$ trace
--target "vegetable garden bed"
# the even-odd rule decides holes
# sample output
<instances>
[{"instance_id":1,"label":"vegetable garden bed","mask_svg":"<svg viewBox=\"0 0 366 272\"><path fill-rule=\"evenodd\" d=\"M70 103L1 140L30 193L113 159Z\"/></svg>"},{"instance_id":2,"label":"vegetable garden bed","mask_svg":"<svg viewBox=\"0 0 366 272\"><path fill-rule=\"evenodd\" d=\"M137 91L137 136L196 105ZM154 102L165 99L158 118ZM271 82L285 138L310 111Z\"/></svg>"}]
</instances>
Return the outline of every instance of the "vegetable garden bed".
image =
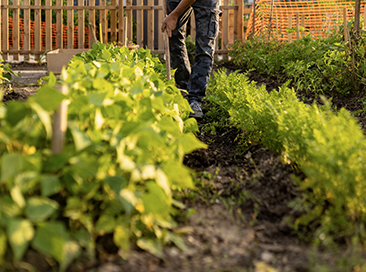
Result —
<instances>
[{"instance_id":1,"label":"vegetable garden bed","mask_svg":"<svg viewBox=\"0 0 366 272\"><path fill-rule=\"evenodd\" d=\"M113 244L113 237L108 234L97 240L97 260L91 261L76 260L70 267L70 271L219 271L280 271L320 271L328 266L331 271L352 271L361 268L364 255L351 245L347 246L345 241L338 244L339 248L329 251L313 250L310 244L304 239L299 239L287 222L301 215L288 205L302 193L293 180L294 175L303 180L303 174L294 172L290 165L281 163L281 157L257 144L249 145L243 152L242 141L244 136L242 132L232 127L221 128L214 124L200 124L200 132L197 137L209 146L208 150L202 149L185 156L184 163L198 172L195 183L199 191L193 192L185 191L177 195L186 206L183 214L177 213L175 217L179 225L176 231L183 234L183 238L188 249L182 252L179 247L168 244L164 247L165 258L162 260L137 248L133 248L127 260L123 260L118 253L118 249ZM31 263L40 271L49 271L54 264L31 249L26 252L24 261ZM252 72L249 77L258 81L258 85L264 84L271 89L272 84L275 88L282 83ZM362 110L362 104L353 103L352 111ZM300 94L307 102L318 98ZM364 123L363 114L358 114L359 122ZM310 225L308 230L303 232L309 234L314 229ZM353 252L352 258L347 253ZM224 67L232 67L224 63ZM339 104L344 100L340 97ZM342 267L338 260L343 261ZM209 121L215 124L215 119ZM350 97L348 101L355 101ZM311 254L318 254L316 258ZM338 101L336 96L333 101ZM235 69L241 68L235 65Z\"/></svg>"}]
</instances>

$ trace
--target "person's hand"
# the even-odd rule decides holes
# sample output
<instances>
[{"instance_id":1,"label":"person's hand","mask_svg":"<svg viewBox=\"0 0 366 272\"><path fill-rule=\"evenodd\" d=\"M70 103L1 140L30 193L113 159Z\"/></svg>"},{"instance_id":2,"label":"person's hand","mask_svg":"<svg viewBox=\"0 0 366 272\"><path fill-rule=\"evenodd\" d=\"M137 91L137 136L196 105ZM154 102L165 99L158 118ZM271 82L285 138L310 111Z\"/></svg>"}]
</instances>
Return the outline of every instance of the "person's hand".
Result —
<instances>
[{"instance_id":1,"label":"person's hand","mask_svg":"<svg viewBox=\"0 0 366 272\"><path fill-rule=\"evenodd\" d=\"M161 30L163 33L166 29L166 31L169 37L173 36L172 35L172 31L176 28L176 26L178 18L178 16L175 16L174 12L173 12L167 16L162 22L161 26Z\"/></svg>"}]
</instances>

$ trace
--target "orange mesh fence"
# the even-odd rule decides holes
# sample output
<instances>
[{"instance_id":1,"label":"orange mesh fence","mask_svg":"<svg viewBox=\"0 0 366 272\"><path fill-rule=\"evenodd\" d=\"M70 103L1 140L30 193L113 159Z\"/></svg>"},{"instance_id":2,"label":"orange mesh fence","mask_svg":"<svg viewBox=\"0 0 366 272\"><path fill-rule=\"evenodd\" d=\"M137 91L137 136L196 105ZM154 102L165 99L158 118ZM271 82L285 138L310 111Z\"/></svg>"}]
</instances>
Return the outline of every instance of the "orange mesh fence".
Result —
<instances>
[{"instance_id":1,"label":"orange mesh fence","mask_svg":"<svg viewBox=\"0 0 366 272\"><path fill-rule=\"evenodd\" d=\"M299 24L300 36L310 34L314 38L324 38L328 36L331 31L336 30L342 24L344 8L347 8L347 20L351 19L354 15L354 1L338 0L299 1L293 2L274 2L271 13L271 1L267 0L257 0L254 23L254 36L264 36L270 34L271 38L282 41L287 40L293 40L297 38L297 26ZM246 34L247 37L253 35L253 10L248 23ZM364 15L366 0L361 0L361 11Z\"/></svg>"},{"instance_id":2,"label":"orange mesh fence","mask_svg":"<svg viewBox=\"0 0 366 272\"><path fill-rule=\"evenodd\" d=\"M20 32L19 45L20 49L24 49L24 22L21 17L19 20L19 28ZM35 49L35 26L34 21L30 21L30 49ZM41 22L41 50L45 50L46 46L46 27L45 22ZM8 42L10 50L13 48L13 18L9 17L9 40ZM57 49L56 40L56 34L57 36L56 28L56 24L52 24L52 49ZM84 43L84 47L89 49L89 28L85 27L84 34L85 32ZM63 48L67 48L67 31L68 27L63 24ZM73 44L75 49L78 48L78 26L74 26L74 40ZM1 41L3 38L2 32L1 34Z\"/></svg>"}]
</instances>

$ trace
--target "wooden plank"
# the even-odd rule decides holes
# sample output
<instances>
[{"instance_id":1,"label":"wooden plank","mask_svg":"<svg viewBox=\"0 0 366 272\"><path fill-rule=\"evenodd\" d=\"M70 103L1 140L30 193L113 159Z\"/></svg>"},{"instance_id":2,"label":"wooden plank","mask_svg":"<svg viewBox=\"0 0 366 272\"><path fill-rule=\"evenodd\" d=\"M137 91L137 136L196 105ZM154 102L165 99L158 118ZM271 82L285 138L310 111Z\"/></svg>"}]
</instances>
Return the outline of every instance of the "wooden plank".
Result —
<instances>
[{"instance_id":1,"label":"wooden plank","mask_svg":"<svg viewBox=\"0 0 366 272\"><path fill-rule=\"evenodd\" d=\"M111 42L117 42L117 10L115 9L110 11L110 20L111 38ZM117 0L111 0L111 4L112 6L116 6L117 4Z\"/></svg>"},{"instance_id":2,"label":"wooden plank","mask_svg":"<svg viewBox=\"0 0 366 272\"><path fill-rule=\"evenodd\" d=\"M13 9L13 49L15 50L19 50L20 41L20 37L19 20L19 9L17 8L15 9ZM13 54L13 60L19 60L19 54ZM13 0L14 5L17 5L19 2L19 0Z\"/></svg>"},{"instance_id":3,"label":"wooden plank","mask_svg":"<svg viewBox=\"0 0 366 272\"><path fill-rule=\"evenodd\" d=\"M221 48L223 49L227 49L229 38L228 40L229 28L229 14L228 10L223 10L222 21L223 19L222 34L222 44ZM228 5L229 1L230 0L224 0L224 5Z\"/></svg>"},{"instance_id":4,"label":"wooden plank","mask_svg":"<svg viewBox=\"0 0 366 272\"><path fill-rule=\"evenodd\" d=\"M81 10L79 10L77 11L78 17L78 48L80 49L84 49L85 47L85 9ZM84 7L84 0L78 0L78 6L80 7Z\"/></svg>"},{"instance_id":5,"label":"wooden plank","mask_svg":"<svg viewBox=\"0 0 366 272\"><path fill-rule=\"evenodd\" d=\"M163 21L167 14L164 12L164 8L161 12L159 9L158 14L158 23L159 21L158 30L158 49L164 49L165 35L166 34L160 31L161 25L160 23ZM163 5L163 1L167 1L165 0L159 0L159 6L161 6ZM166 5L166 2L165 3Z\"/></svg>"},{"instance_id":6,"label":"wooden plank","mask_svg":"<svg viewBox=\"0 0 366 272\"><path fill-rule=\"evenodd\" d=\"M52 10L49 9L45 11L45 25L46 29L45 38L45 50L48 51L52 50ZM46 6L52 6L52 1L50 0L46 0L45 3Z\"/></svg>"},{"instance_id":7,"label":"wooden plank","mask_svg":"<svg viewBox=\"0 0 366 272\"><path fill-rule=\"evenodd\" d=\"M85 10L85 7L73 6L62 6L58 5L54 6L49 6L49 7L42 5L1 5L1 8L7 8L12 9L16 8L23 9L29 8L30 9L55 10ZM87 9L100 10L109 10L118 9L118 6L108 6L104 7L100 6L95 6ZM134 6L128 6L127 9L134 9ZM144 9L144 7L140 7L140 8Z\"/></svg>"},{"instance_id":8,"label":"wooden plank","mask_svg":"<svg viewBox=\"0 0 366 272\"><path fill-rule=\"evenodd\" d=\"M124 31L125 27L124 26L124 10L123 1L119 1L118 10L118 42L124 44L125 44L124 35L125 37Z\"/></svg>"},{"instance_id":9,"label":"wooden plank","mask_svg":"<svg viewBox=\"0 0 366 272\"><path fill-rule=\"evenodd\" d=\"M56 13L56 48L62 49L63 47L63 10L57 10ZM56 0L56 5L61 6L62 6L63 2L63 0Z\"/></svg>"},{"instance_id":10,"label":"wooden plank","mask_svg":"<svg viewBox=\"0 0 366 272\"><path fill-rule=\"evenodd\" d=\"M234 11L237 11L233 9L229 9L228 12L229 19L228 24L229 29L228 34L228 46L229 46L234 43L234 33L235 35L234 25L236 21L236 19L234 15ZM234 0L230 0L230 2L232 1Z\"/></svg>"},{"instance_id":11,"label":"wooden plank","mask_svg":"<svg viewBox=\"0 0 366 272\"><path fill-rule=\"evenodd\" d=\"M41 10L39 9L35 9L34 12L34 47L35 51L42 51L42 47L41 42L42 42L41 31ZM34 0L36 6L39 6L41 2L41 0ZM35 57L36 60L39 60L40 56L41 55L36 54Z\"/></svg>"},{"instance_id":12,"label":"wooden plank","mask_svg":"<svg viewBox=\"0 0 366 272\"><path fill-rule=\"evenodd\" d=\"M347 8L345 7L343 8L343 12L344 28L344 41L347 42L348 42L348 34L347 19Z\"/></svg>"},{"instance_id":13,"label":"wooden plank","mask_svg":"<svg viewBox=\"0 0 366 272\"><path fill-rule=\"evenodd\" d=\"M107 17L106 9L102 9L101 11L100 9L100 24L98 27L102 26L101 27L101 32L103 33L100 33L101 35L100 41L103 41L103 43L107 43L108 42L107 25L107 21L106 17ZM106 7L106 0L100 0L100 4L102 7Z\"/></svg>"},{"instance_id":14,"label":"wooden plank","mask_svg":"<svg viewBox=\"0 0 366 272\"><path fill-rule=\"evenodd\" d=\"M89 48L91 48L92 44L95 43L94 36L96 36L95 29L96 25L95 20L95 10L91 8L93 8L95 4L95 0L89 0L89 8L88 6L89 11L89 15L88 19L89 25Z\"/></svg>"},{"instance_id":15,"label":"wooden plank","mask_svg":"<svg viewBox=\"0 0 366 272\"><path fill-rule=\"evenodd\" d=\"M67 49L74 49L74 19L73 15L74 11L73 9L68 9L67 12ZM70 8L70 6L74 7L73 0L67 0L67 4Z\"/></svg>"},{"instance_id":16,"label":"wooden plank","mask_svg":"<svg viewBox=\"0 0 366 272\"><path fill-rule=\"evenodd\" d=\"M1 12L2 18L2 46L3 58L6 62L7 61L9 56L6 52L6 50L9 50L9 26L8 9L6 8L2 8ZM2 4L8 4L8 0L2 0Z\"/></svg>"},{"instance_id":17,"label":"wooden plank","mask_svg":"<svg viewBox=\"0 0 366 272\"><path fill-rule=\"evenodd\" d=\"M23 46L24 51L25 50L29 50L31 49L30 42L30 9L24 9L24 15L23 19L24 25ZM29 54L25 54L27 55L24 55L24 60L29 59L30 55ZM30 0L24 0L24 4L27 5L28 5Z\"/></svg>"},{"instance_id":18,"label":"wooden plank","mask_svg":"<svg viewBox=\"0 0 366 272\"><path fill-rule=\"evenodd\" d=\"M288 28L291 29L292 29L292 16L290 13L288 20ZM288 37L289 42L292 42L292 33L290 33L289 32Z\"/></svg>"},{"instance_id":19,"label":"wooden plank","mask_svg":"<svg viewBox=\"0 0 366 272\"><path fill-rule=\"evenodd\" d=\"M125 28L127 31L127 33L125 33L125 37L127 34L127 44L130 42L132 42L133 34L132 27L133 29L133 22L132 9L127 9L126 7L127 26L126 24ZM126 6L131 6L132 4L132 0L126 0ZM153 20L152 22L148 22L150 28L152 24L153 26ZM148 0L148 4L152 2L154 0ZM153 8L148 11L153 12ZM148 39L150 38L149 36Z\"/></svg>"},{"instance_id":20,"label":"wooden plank","mask_svg":"<svg viewBox=\"0 0 366 272\"><path fill-rule=\"evenodd\" d=\"M242 0L236 0L236 4L238 5L238 9L236 13L236 17L235 24L236 25L235 32L235 39L244 39L244 4ZM246 9L249 10L249 15L251 10L251 9Z\"/></svg>"}]
</instances>

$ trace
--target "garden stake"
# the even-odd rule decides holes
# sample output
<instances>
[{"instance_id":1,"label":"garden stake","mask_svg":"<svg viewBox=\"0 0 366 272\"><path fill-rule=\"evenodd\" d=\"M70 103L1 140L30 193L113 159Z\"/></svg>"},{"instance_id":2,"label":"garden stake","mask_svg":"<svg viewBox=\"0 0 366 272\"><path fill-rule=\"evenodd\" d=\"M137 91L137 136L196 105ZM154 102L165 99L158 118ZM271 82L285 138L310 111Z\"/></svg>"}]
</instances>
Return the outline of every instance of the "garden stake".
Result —
<instances>
[{"instance_id":1,"label":"garden stake","mask_svg":"<svg viewBox=\"0 0 366 272\"><path fill-rule=\"evenodd\" d=\"M165 29L164 36L164 46L166 58L166 62L167 78L169 81L171 78L170 59L169 43L169 39L167 31ZM163 15L165 18L167 14L166 5L166 0L163 0Z\"/></svg>"},{"instance_id":2,"label":"garden stake","mask_svg":"<svg viewBox=\"0 0 366 272\"><path fill-rule=\"evenodd\" d=\"M63 149L64 141L64 137L66 132L67 126L67 117L68 105L68 101L64 99L59 106L58 110L54 115L53 131L52 136L52 154L55 154L62 153ZM63 84L60 88L60 92L65 95L67 94L68 90L68 89L67 85Z\"/></svg>"}]
</instances>

